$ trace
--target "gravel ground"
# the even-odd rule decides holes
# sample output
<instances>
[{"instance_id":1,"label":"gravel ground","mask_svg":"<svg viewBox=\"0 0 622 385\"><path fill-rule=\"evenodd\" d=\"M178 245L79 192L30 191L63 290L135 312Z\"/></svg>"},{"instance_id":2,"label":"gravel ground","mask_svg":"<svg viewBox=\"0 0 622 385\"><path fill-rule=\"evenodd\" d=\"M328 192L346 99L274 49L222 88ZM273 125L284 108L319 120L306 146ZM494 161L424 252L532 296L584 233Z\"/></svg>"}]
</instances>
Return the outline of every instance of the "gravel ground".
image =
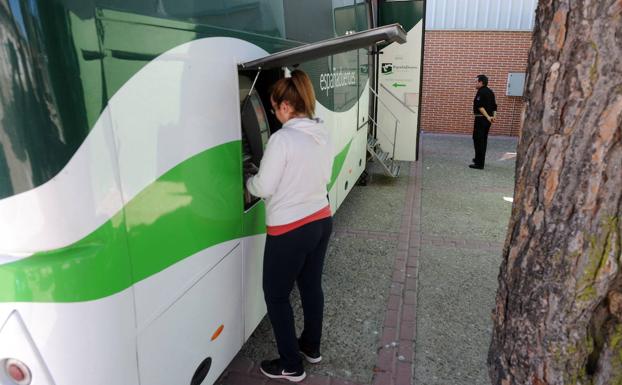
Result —
<instances>
[{"instance_id":1,"label":"gravel ground","mask_svg":"<svg viewBox=\"0 0 622 385\"><path fill-rule=\"evenodd\" d=\"M422 231L422 246L419 260L417 320L417 333L415 353L415 385L469 385L490 384L485 363L490 339L491 319L502 247L512 205L503 197L512 197L515 159L501 159L505 153L515 151L516 138L489 137L486 168L482 171L467 168L473 155L472 139L466 136L444 135L423 135ZM471 241L471 246L460 248L426 242L429 238ZM493 247L473 247L473 242L492 243Z\"/></svg>"},{"instance_id":2,"label":"gravel ground","mask_svg":"<svg viewBox=\"0 0 622 385\"><path fill-rule=\"evenodd\" d=\"M404 204L410 169L410 162L400 162L400 174L397 179L384 175L378 165L373 163L368 163L369 181L366 186L355 186L342 204L335 216L335 225L349 229L400 232L401 216Z\"/></svg>"},{"instance_id":3,"label":"gravel ground","mask_svg":"<svg viewBox=\"0 0 622 385\"><path fill-rule=\"evenodd\" d=\"M325 310L322 352L323 360L321 365L306 365L307 372L311 374L333 376L361 383L371 383L377 356L377 345L383 322L390 288L393 262L396 254L397 241L372 239L361 236L355 237L347 235L333 236L329 245L324 273ZM406 162L397 180L383 176L376 165L370 164L371 179L366 186L355 186L335 215L335 227L352 230L398 231L407 187L409 169ZM270 323L266 316L239 353L256 362L278 356ZM296 288L291 295L298 331L302 329L302 313Z\"/></svg>"},{"instance_id":4,"label":"gravel ground","mask_svg":"<svg viewBox=\"0 0 622 385\"><path fill-rule=\"evenodd\" d=\"M415 371L415 385L439 385L462 384L466 385L489 384L486 366L486 357L490 336L490 312L494 304L494 295L496 288L496 276L498 272L498 253L473 250L462 250L458 252L454 249L438 247L422 247L422 257L419 262L420 269L418 291L416 356Z\"/></svg>"}]
</instances>

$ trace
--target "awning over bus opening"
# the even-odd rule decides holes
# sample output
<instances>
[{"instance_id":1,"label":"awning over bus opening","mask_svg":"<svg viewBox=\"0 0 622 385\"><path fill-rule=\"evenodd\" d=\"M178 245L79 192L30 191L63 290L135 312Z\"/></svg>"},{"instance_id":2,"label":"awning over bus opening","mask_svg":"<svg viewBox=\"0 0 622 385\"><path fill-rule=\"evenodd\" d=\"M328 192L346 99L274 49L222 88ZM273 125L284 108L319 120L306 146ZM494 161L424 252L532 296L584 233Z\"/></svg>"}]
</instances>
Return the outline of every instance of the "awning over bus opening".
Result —
<instances>
[{"instance_id":1,"label":"awning over bus opening","mask_svg":"<svg viewBox=\"0 0 622 385\"><path fill-rule=\"evenodd\" d=\"M286 50L238 65L240 70L253 70L277 68L292 65L296 65L301 63L307 61L352 50L368 47L374 44L396 42L400 44L406 43L407 32L398 23L389 25L363 31L304 45Z\"/></svg>"}]
</instances>

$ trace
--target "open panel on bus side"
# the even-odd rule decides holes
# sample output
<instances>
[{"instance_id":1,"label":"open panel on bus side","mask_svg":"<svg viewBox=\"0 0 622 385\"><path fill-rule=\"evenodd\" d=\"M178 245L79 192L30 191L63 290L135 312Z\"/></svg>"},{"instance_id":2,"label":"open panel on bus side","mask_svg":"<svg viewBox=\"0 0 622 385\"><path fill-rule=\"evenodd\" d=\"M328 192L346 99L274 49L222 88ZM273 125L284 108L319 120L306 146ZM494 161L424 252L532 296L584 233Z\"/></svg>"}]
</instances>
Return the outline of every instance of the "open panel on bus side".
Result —
<instances>
[{"instance_id":1,"label":"open panel on bus side","mask_svg":"<svg viewBox=\"0 0 622 385\"><path fill-rule=\"evenodd\" d=\"M242 171L252 165L258 168L270 135L280 128L281 124L271 112L269 89L279 79L283 77L284 73L282 69L278 68L262 72L258 75L258 70L238 70L241 133L242 143ZM265 217L265 205L261 200L249 194L244 185L244 211L242 215L243 231L246 236L242 239L243 260L244 312L244 340L248 339L266 313L266 305L263 297L262 282L262 273L266 218ZM245 182L245 176L241 182Z\"/></svg>"},{"instance_id":2,"label":"open panel on bus side","mask_svg":"<svg viewBox=\"0 0 622 385\"><path fill-rule=\"evenodd\" d=\"M257 77L257 71L239 71L240 104L243 168L247 169L251 166L258 168L270 135L280 128L281 124L272 113L269 92L270 86L283 76L283 71L279 69L264 71ZM258 202L259 198L253 197L245 191L244 206L246 211ZM255 83L253 88L253 80Z\"/></svg>"}]
</instances>

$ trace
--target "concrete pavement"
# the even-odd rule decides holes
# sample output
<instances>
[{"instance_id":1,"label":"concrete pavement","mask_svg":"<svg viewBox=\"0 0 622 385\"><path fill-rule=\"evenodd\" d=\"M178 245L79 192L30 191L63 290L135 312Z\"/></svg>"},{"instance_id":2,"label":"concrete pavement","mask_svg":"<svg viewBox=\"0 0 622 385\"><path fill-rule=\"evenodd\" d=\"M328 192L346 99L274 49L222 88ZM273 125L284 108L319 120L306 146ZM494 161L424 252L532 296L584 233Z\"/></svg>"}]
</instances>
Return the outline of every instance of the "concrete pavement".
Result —
<instances>
[{"instance_id":1,"label":"concrete pavement","mask_svg":"<svg viewBox=\"0 0 622 385\"><path fill-rule=\"evenodd\" d=\"M422 161L403 164L400 178L394 179L384 176L376 165L370 164L371 178L367 186L355 186L335 216L335 229L328 252L324 278L326 306L322 352L324 359L320 365L305 365L309 377L302 384L416 385L487 384L485 357L489 341L490 313L493 304L501 249L511 205L504 199L512 196L514 159L506 153L514 151L516 138L490 138L486 170L469 170L468 164L473 155L471 138L464 135L422 135ZM281 383L267 379L259 373L257 365L261 360L276 357L276 348L269 322L266 317L219 380L219 384L229 385L242 384L247 385ZM292 300L299 330L301 325L301 309L295 289Z\"/></svg>"}]
</instances>

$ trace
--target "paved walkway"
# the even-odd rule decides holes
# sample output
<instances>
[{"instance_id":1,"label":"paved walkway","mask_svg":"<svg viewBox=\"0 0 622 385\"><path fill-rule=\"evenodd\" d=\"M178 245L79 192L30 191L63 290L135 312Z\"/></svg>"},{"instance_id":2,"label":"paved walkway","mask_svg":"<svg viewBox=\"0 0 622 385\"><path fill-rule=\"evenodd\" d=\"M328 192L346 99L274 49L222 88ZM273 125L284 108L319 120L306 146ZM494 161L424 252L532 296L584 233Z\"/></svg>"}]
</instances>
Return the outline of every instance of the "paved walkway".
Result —
<instances>
[{"instance_id":1,"label":"paved walkway","mask_svg":"<svg viewBox=\"0 0 622 385\"><path fill-rule=\"evenodd\" d=\"M319 365L307 365L308 378L301 384L343 385L482 384L489 326L489 306L494 294L500 249L510 205L502 196L511 196L512 160L498 160L515 145L515 139L491 138L489 145L489 161L485 171L471 170L466 167L472 151L471 139L463 136L423 135L423 161L403 164L401 177L396 180L385 177L373 164L369 185L355 187L335 216L335 229L328 252L324 280L326 307L322 352L325 360ZM217 383L223 385L260 385L284 383L266 379L259 371L257 365L263 359L276 357L276 349L269 321L265 318ZM299 329L301 325L301 311L295 290L292 299ZM473 203L479 195L485 208Z\"/></svg>"}]
</instances>

